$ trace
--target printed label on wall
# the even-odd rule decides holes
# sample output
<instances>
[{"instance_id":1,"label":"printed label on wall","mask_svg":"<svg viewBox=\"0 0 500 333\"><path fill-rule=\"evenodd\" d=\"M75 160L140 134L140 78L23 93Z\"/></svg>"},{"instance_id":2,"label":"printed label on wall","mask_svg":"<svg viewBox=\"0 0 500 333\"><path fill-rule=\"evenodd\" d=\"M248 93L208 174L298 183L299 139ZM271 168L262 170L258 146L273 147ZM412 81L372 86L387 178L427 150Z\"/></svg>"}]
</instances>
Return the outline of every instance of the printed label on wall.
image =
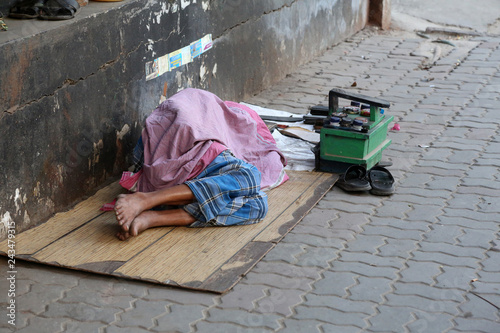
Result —
<instances>
[{"instance_id":1,"label":"printed label on wall","mask_svg":"<svg viewBox=\"0 0 500 333\"><path fill-rule=\"evenodd\" d=\"M150 80L162 75L167 72L191 62L203 53L212 48L213 43L211 34L208 34L198 40L193 42L188 46L183 47L183 48L167 54L145 64L146 80Z\"/></svg>"}]
</instances>

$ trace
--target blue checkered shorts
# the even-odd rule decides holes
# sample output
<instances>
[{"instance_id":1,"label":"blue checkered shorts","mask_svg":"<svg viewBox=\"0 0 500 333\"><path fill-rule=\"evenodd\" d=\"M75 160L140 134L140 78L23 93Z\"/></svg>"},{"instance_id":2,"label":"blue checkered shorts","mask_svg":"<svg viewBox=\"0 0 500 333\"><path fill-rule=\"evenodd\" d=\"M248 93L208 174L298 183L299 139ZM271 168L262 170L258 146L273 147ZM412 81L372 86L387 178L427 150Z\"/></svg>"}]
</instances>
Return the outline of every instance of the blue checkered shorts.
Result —
<instances>
[{"instance_id":1,"label":"blue checkered shorts","mask_svg":"<svg viewBox=\"0 0 500 333\"><path fill-rule=\"evenodd\" d=\"M264 218L268 210L267 195L260 190L261 175L256 167L234 156L228 149L220 154L195 178L184 183L194 192L196 201L182 208L198 220L189 226L193 227L244 225L257 223Z\"/></svg>"}]
</instances>

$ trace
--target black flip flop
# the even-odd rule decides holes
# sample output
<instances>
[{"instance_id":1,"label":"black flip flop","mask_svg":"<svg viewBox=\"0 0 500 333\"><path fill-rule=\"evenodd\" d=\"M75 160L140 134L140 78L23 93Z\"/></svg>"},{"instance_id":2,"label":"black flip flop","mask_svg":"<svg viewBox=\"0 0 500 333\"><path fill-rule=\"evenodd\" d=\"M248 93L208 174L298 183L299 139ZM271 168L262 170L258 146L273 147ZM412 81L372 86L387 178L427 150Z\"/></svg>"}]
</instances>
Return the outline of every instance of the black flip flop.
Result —
<instances>
[{"instance_id":1,"label":"black flip flop","mask_svg":"<svg viewBox=\"0 0 500 333\"><path fill-rule=\"evenodd\" d=\"M79 3L75 0L46 0L44 5L41 9L39 18L47 20L65 20L74 18L77 11L80 7Z\"/></svg>"},{"instance_id":2,"label":"black flip flop","mask_svg":"<svg viewBox=\"0 0 500 333\"><path fill-rule=\"evenodd\" d=\"M40 9L44 4L47 0L22 0L14 5L9 12L9 17L13 18L26 19L31 19L39 17L40 13Z\"/></svg>"},{"instance_id":3,"label":"black flip flop","mask_svg":"<svg viewBox=\"0 0 500 333\"><path fill-rule=\"evenodd\" d=\"M394 186L394 179L392 175L386 168L378 166L374 166L373 168L368 171L368 179L372 188L370 192L375 195L389 195L393 194L395 189Z\"/></svg>"},{"instance_id":4,"label":"black flip flop","mask_svg":"<svg viewBox=\"0 0 500 333\"><path fill-rule=\"evenodd\" d=\"M336 183L337 186L341 188L345 191L350 192L367 191L372 188L369 182L366 178L366 168L360 165L352 165L346 170L344 174L341 175Z\"/></svg>"}]
</instances>

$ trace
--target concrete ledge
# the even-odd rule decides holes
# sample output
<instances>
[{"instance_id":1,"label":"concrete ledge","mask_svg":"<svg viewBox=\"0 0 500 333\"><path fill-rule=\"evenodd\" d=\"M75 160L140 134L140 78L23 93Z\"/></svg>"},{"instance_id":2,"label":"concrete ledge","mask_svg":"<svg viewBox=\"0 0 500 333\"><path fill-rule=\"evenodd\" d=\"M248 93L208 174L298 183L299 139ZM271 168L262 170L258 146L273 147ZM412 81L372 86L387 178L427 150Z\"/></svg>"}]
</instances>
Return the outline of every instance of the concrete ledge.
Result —
<instances>
[{"instance_id":1,"label":"concrete ledge","mask_svg":"<svg viewBox=\"0 0 500 333\"><path fill-rule=\"evenodd\" d=\"M270 2L234 0L200 0L196 1L176 0L128 0L114 3L93 2L82 8L75 19L57 22L8 20L9 32L0 34L0 128L2 138L0 168L4 173L0 177L0 238L5 237L5 225L13 220L19 232L47 219L53 213L67 208L121 173L128 165L127 158L141 130L143 120L157 105L165 83L168 83L168 96L186 87L196 87L212 91L224 99L239 101L275 83L296 67L315 57L327 48L363 28L367 20L368 0L278 0ZM145 81L145 63L189 44L208 33L213 35L214 47L191 63L149 81Z\"/></svg>"}]
</instances>

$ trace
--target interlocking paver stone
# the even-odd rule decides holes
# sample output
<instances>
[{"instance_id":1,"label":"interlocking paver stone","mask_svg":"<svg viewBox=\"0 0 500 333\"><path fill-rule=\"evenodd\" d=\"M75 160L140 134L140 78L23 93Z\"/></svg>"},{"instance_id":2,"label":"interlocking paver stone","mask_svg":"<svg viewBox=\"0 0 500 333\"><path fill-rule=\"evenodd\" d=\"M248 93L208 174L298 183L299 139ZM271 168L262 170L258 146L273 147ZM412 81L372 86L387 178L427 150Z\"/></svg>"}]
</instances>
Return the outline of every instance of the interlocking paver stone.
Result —
<instances>
[{"instance_id":1,"label":"interlocking paver stone","mask_svg":"<svg viewBox=\"0 0 500 333\"><path fill-rule=\"evenodd\" d=\"M494 320L489 320L470 318L459 317L454 319L454 321L461 331L478 332L493 333L498 332L499 324L500 326L498 319Z\"/></svg>"},{"instance_id":2,"label":"interlocking paver stone","mask_svg":"<svg viewBox=\"0 0 500 333\"><path fill-rule=\"evenodd\" d=\"M347 312L336 310L331 308L323 307L311 307L302 305L295 308L296 313L293 317L300 320L312 320L316 319L328 323L339 325L348 325L357 326L362 328L363 324L363 319L368 316L364 313L354 312Z\"/></svg>"},{"instance_id":3,"label":"interlocking paver stone","mask_svg":"<svg viewBox=\"0 0 500 333\"><path fill-rule=\"evenodd\" d=\"M478 205L482 202L483 198L482 200L483 195L477 194L465 194L457 193L457 192L453 194L453 198L452 198L447 201L450 206L457 208L470 209L474 210L478 208Z\"/></svg>"},{"instance_id":4,"label":"interlocking paver stone","mask_svg":"<svg viewBox=\"0 0 500 333\"><path fill-rule=\"evenodd\" d=\"M56 333L61 332L65 332L63 327L64 323L70 321L66 318L52 318L34 317L29 319L29 325L14 332L27 333L53 332Z\"/></svg>"},{"instance_id":5,"label":"interlocking paver stone","mask_svg":"<svg viewBox=\"0 0 500 333\"><path fill-rule=\"evenodd\" d=\"M392 290L391 286L392 282L389 278L379 278L359 276L358 280L358 284L348 289L350 294L349 299L359 301L366 301L370 302L379 303L383 301L385 296L384 295ZM370 281L369 286L366 282Z\"/></svg>"},{"instance_id":6,"label":"interlocking paver stone","mask_svg":"<svg viewBox=\"0 0 500 333\"><path fill-rule=\"evenodd\" d=\"M441 265L448 265L452 266L463 267L476 268L478 264L478 259L469 257L460 257L453 255L448 254L439 252L428 253L423 251L414 251L412 260L424 262L425 261L429 261L437 263Z\"/></svg>"},{"instance_id":7,"label":"interlocking paver stone","mask_svg":"<svg viewBox=\"0 0 500 333\"><path fill-rule=\"evenodd\" d=\"M130 295L114 295L112 292L108 293L97 293L96 291L92 291L79 288L73 288L66 292L63 298L61 298L61 302L68 303L84 303L98 307L105 306L110 306L123 309L124 310L132 307L131 302L134 299L131 299ZM51 286L45 286L46 288Z\"/></svg>"},{"instance_id":8,"label":"interlocking paver stone","mask_svg":"<svg viewBox=\"0 0 500 333\"><path fill-rule=\"evenodd\" d=\"M161 315L168 312L170 307L171 303L163 301L152 301L138 300L133 303L133 308L124 312L120 313L116 325L120 327L140 327L145 329L149 329L155 326L153 318ZM144 317L143 313L147 313L149 315Z\"/></svg>"},{"instance_id":9,"label":"interlocking paver stone","mask_svg":"<svg viewBox=\"0 0 500 333\"><path fill-rule=\"evenodd\" d=\"M408 216L403 219L392 218L376 217L372 217L372 221L370 225L375 226L383 226L385 227L390 226L399 229L407 229L415 231L416 230L424 232L429 230L429 225L433 222L431 217L430 220L432 221L426 221L425 216L419 218L417 214L413 214L413 210L408 213L412 213L411 216ZM430 207L429 211L432 213L434 206L428 206ZM416 215L415 219L411 218Z\"/></svg>"},{"instance_id":10,"label":"interlocking paver stone","mask_svg":"<svg viewBox=\"0 0 500 333\"><path fill-rule=\"evenodd\" d=\"M352 272L364 276L371 277L375 278L380 277L391 279L395 278L397 273L398 269L391 267L379 267L359 262L346 262L338 260L334 262L333 261L331 270L337 272Z\"/></svg>"},{"instance_id":11,"label":"interlocking paver stone","mask_svg":"<svg viewBox=\"0 0 500 333\"><path fill-rule=\"evenodd\" d=\"M324 227L320 228L314 225L309 225L305 222L300 224L294 228L294 233L305 234L309 234L329 239L336 238L340 238L348 240L353 239L352 235L353 233L352 231L340 230L333 228L328 225Z\"/></svg>"},{"instance_id":12,"label":"interlocking paver stone","mask_svg":"<svg viewBox=\"0 0 500 333\"><path fill-rule=\"evenodd\" d=\"M297 262L297 258L302 254L306 253L306 245L298 243L284 243L282 242L275 247L272 251L265 256L265 260L270 261L281 261L293 264Z\"/></svg>"},{"instance_id":13,"label":"interlocking paver stone","mask_svg":"<svg viewBox=\"0 0 500 333\"><path fill-rule=\"evenodd\" d=\"M272 329L276 329L280 327L277 321L281 316L270 314L272 313L266 313L266 316L262 316L258 314L254 313L250 313L245 311L235 310L225 310L214 308L208 311L207 321L216 323L217 322L223 323L224 322L228 322L236 324L241 326L258 328L261 327ZM170 326L165 326L166 329Z\"/></svg>"},{"instance_id":14,"label":"interlocking paver stone","mask_svg":"<svg viewBox=\"0 0 500 333\"><path fill-rule=\"evenodd\" d=\"M156 286L150 285L149 287L148 294L140 298L146 300L159 301L163 301L182 304L198 304L208 306L214 305L214 295L206 293L200 292L186 293L182 290L163 286Z\"/></svg>"},{"instance_id":15,"label":"interlocking paver stone","mask_svg":"<svg viewBox=\"0 0 500 333\"><path fill-rule=\"evenodd\" d=\"M405 260L395 257L385 257L377 255L366 253L360 253L343 251L341 260L344 261L361 262L370 265L380 267L387 267L400 268Z\"/></svg>"},{"instance_id":16,"label":"interlocking paver stone","mask_svg":"<svg viewBox=\"0 0 500 333\"><path fill-rule=\"evenodd\" d=\"M202 321L195 324L196 332L203 333L226 332L249 333L260 333L273 332L275 330L262 327L258 328L245 327L229 323L213 323L206 321Z\"/></svg>"},{"instance_id":17,"label":"interlocking paver stone","mask_svg":"<svg viewBox=\"0 0 500 333\"><path fill-rule=\"evenodd\" d=\"M413 314L418 319L406 325L406 328L411 332L448 332L449 329L453 327L453 321L452 323L453 316L448 315L444 314L438 314L420 311Z\"/></svg>"},{"instance_id":18,"label":"interlocking paver stone","mask_svg":"<svg viewBox=\"0 0 500 333\"><path fill-rule=\"evenodd\" d=\"M325 271L321 279L314 283L312 293L320 295L335 295L340 297L344 297L349 295L347 291L349 288L359 283L357 279L358 279L359 275L349 272L339 272Z\"/></svg>"},{"instance_id":19,"label":"interlocking paver stone","mask_svg":"<svg viewBox=\"0 0 500 333\"><path fill-rule=\"evenodd\" d=\"M448 300L432 299L425 298L418 295L403 295L389 294L385 296L387 298L387 302L393 306L409 306L418 310L433 313L437 312L442 313L446 313L452 315L457 315L459 312L457 308L461 303L453 301Z\"/></svg>"},{"instance_id":20,"label":"interlocking paver stone","mask_svg":"<svg viewBox=\"0 0 500 333\"><path fill-rule=\"evenodd\" d=\"M365 226L364 234L369 235L380 235L389 238L419 240L422 238L422 231L418 230L407 229L407 230L402 229L391 226L373 226Z\"/></svg>"},{"instance_id":21,"label":"interlocking paver stone","mask_svg":"<svg viewBox=\"0 0 500 333\"><path fill-rule=\"evenodd\" d=\"M458 239L465 233L464 229L459 226L452 226L439 224L435 224L431 226L431 230L424 235L426 241L431 242L454 244L459 243Z\"/></svg>"},{"instance_id":22,"label":"interlocking paver stone","mask_svg":"<svg viewBox=\"0 0 500 333\"><path fill-rule=\"evenodd\" d=\"M47 305L55 302L63 297L63 292L67 289L63 286L59 285L33 285L30 292L21 295L17 298L19 311L28 312L35 314L39 314L45 311Z\"/></svg>"},{"instance_id":23,"label":"interlocking paver stone","mask_svg":"<svg viewBox=\"0 0 500 333\"><path fill-rule=\"evenodd\" d=\"M448 300L460 303L464 301L463 291L450 288L441 288L436 286L432 286L420 283L407 283L397 282L392 285L394 289L394 294L401 295L418 295L429 299L444 300Z\"/></svg>"},{"instance_id":24,"label":"interlocking paver stone","mask_svg":"<svg viewBox=\"0 0 500 333\"><path fill-rule=\"evenodd\" d=\"M326 248L322 247L316 248L318 247L308 247L305 253L300 254L296 263L294 263L298 266L314 266L324 268L328 268L329 262L338 258L338 251L335 249Z\"/></svg>"},{"instance_id":25,"label":"interlocking paver stone","mask_svg":"<svg viewBox=\"0 0 500 333\"><path fill-rule=\"evenodd\" d=\"M307 296L305 301L303 304L307 306L328 307L336 309L347 312L359 312L368 314L372 314L374 311L375 303L367 301L359 301L352 299L352 297L347 298L343 298L327 295L318 295L312 294Z\"/></svg>"},{"instance_id":26,"label":"interlocking paver stone","mask_svg":"<svg viewBox=\"0 0 500 333\"><path fill-rule=\"evenodd\" d=\"M439 252L450 255L464 257L470 257L480 259L484 257L484 249L473 247L466 247L459 245L444 244L440 244L433 242L421 242L419 250L425 252Z\"/></svg>"},{"instance_id":27,"label":"interlocking paver stone","mask_svg":"<svg viewBox=\"0 0 500 333\"><path fill-rule=\"evenodd\" d=\"M499 261L500 253L498 252L498 248L494 249L496 250L492 250L490 249L486 254L487 258L481 262L482 267L483 265L483 270L489 272L496 272L500 273L500 265L498 265Z\"/></svg>"},{"instance_id":28,"label":"interlocking paver stone","mask_svg":"<svg viewBox=\"0 0 500 333\"><path fill-rule=\"evenodd\" d=\"M305 332L318 333L325 332L320 329L325 325L321 321L315 320L304 320L286 319L283 323L284 327L284 331L291 333L298 333Z\"/></svg>"},{"instance_id":29,"label":"interlocking paver stone","mask_svg":"<svg viewBox=\"0 0 500 333\"><path fill-rule=\"evenodd\" d=\"M410 252L416 249L417 245L417 241L402 240L398 239L389 238L385 239L386 244L379 246L377 255L381 256L394 257L406 259L410 257Z\"/></svg>"},{"instance_id":30,"label":"interlocking paver stone","mask_svg":"<svg viewBox=\"0 0 500 333\"><path fill-rule=\"evenodd\" d=\"M463 234L457 237L457 241L458 241L460 245L467 246L472 246L479 247L484 249L488 249L491 247L491 243L496 239L495 235L490 232L486 230L478 230L467 228L469 229L463 229Z\"/></svg>"},{"instance_id":31,"label":"interlocking paver stone","mask_svg":"<svg viewBox=\"0 0 500 333\"><path fill-rule=\"evenodd\" d=\"M111 307L97 307L82 303L69 303L67 304L58 302L56 303L49 304L46 311L39 316L50 318L69 318L86 322L94 322L111 323L115 321L116 315L124 311L120 309Z\"/></svg>"},{"instance_id":32,"label":"interlocking paver stone","mask_svg":"<svg viewBox=\"0 0 500 333\"><path fill-rule=\"evenodd\" d=\"M99 330L104 330L102 329L106 328L106 333L111 332L108 328L105 327L108 326L102 323L88 322L79 322L70 320L63 324L64 329L63 332L68 333L74 333L95 332L99 332ZM142 331L138 327L134 327L135 332L140 333ZM125 332L124 330L119 332Z\"/></svg>"},{"instance_id":33,"label":"interlocking paver stone","mask_svg":"<svg viewBox=\"0 0 500 333\"><path fill-rule=\"evenodd\" d=\"M446 225L451 225L460 226L464 228L479 229L487 229L493 231L497 230L498 226L498 222L494 222L494 214L489 214L487 215L476 212L469 210L462 209L458 210L444 209L445 213L444 215L439 217L439 224ZM481 220L474 220L466 217L471 214L475 218L481 218Z\"/></svg>"},{"instance_id":34,"label":"interlocking paver stone","mask_svg":"<svg viewBox=\"0 0 500 333\"><path fill-rule=\"evenodd\" d=\"M283 316L290 316L293 312L293 308L303 302L303 300L301 296L305 294L304 292L300 290L288 289L270 288L267 295L263 298L255 302L256 307L254 311L264 314L274 313L275 314L279 314Z\"/></svg>"},{"instance_id":35,"label":"interlocking paver stone","mask_svg":"<svg viewBox=\"0 0 500 333\"><path fill-rule=\"evenodd\" d=\"M223 295L220 300L221 302L219 306L223 308L234 308L245 309L251 311L254 307L254 302L259 299L266 295L264 291L268 288L260 285L255 285L239 284L233 288L232 292L227 294Z\"/></svg>"},{"instance_id":36,"label":"interlocking paver stone","mask_svg":"<svg viewBox=\"0 0 500 333\"><path fill-rule=\"evenodd\" d=\"M379 217L388 217L403 218L405 217L407 212L409 212L412 208L408 203L404 202L396 202L386 205L382 205L381 207L377 207L375 214Z\"/></svg>"},{"instance_id":37,"label":"interlocking paver stone","mask_svg":"<svg viewBox=\"0 0 500 333\"><path fill-rule=\"evenodd\" d=\"M430 262L419 262L410 260L406 262L407 268L402 270L399 274L400 274L404 282L410 282L421 283L430 285L435 282L434 278L443 272L440 269L440 265L436 263Z\"/></svg>"},{"instance_id":38,"label":"interlocking paver stone","mask_svg":"<svg viewBox=\"0 0 500 333\"><path fill-rule=\"evenodd\" d=\"M169 312L160 316L156 318L157 326L152 329L160 332L171 331L188 332L190 329L190 323L204 318L203 309L204 311L205 307L200 305L185 305L173 304L169 306Z\"/></svg>"},{"instance_id":39,"label":"interlocking paver stone","mask_svg":"<svg viewBox=\"0 0 500 333\"><path fill-rule=\"evenodd\" d=\"M473 294L467 294L468 302L463 304L459 307L462 312L464 317L479 319L484 319L492 321L500 321L500 315L499 310L489 303ZM488 295L484 295L478 294L488 300Z\"/></svg>"},{"instance_id":40,"label":"interlocking paver stone","mask_svg":"<svg viewBox=\"0 0 500 333\"><path fill-rule=\"evenodd\" d=\"M437 217L443 214L442 208L438 206L426 205L419 205L413 204L412 207L413 209L406 214L407 216L405 220L408 222L408 229L416 229L425 231L428 230L429 223L433 223L437 221ZM418 226L418 222L422 222L420 226Z\"/></svg>"},{"instance_id":41,"label":"interlocking paver stone","mask_svg":"<svg viewBox=\"0 0 500 333\"><path fill-rule=\"evenodd\" d=\"M294 233L287 236L287 243L294 243L305 244L314 247L321 247L330 248L331 250L340 249L344 247L346 240L334 237L327 238L315 235L307 234L298 234Z\"/></svg>"},{"instance_id":42,"label":"interlocking paver stone","mask_svg":"<svg viewBox=\"0 0 500 333\"><path fill-rule=\"evenodd\" d=\"M144 333L151 332L151 330L149 330L139 327L119 327L114 325L110 325L105 328L105 332L108 333ZM79 330L81 331L76 331L79 333L83 333L84 331ZM174 331L170 331L170 332L174 333Z\"/></svg>"},{"instance_id":43,"label":"interlocking paver stone","mask_svg":"<svg viewBox=\"0 0 500 333\"><path fill-rule=\"evenodd\" d=\"M369 324L370 322L369 331L374 332L395 332L399 331L407 324L413 322L415 318L414 314L416 310L411 308L405 307L394 307L386 305L382 305L377 308L378 313L374 316L368 319Z\"/></svg>"},{"instance_id":44,"label":"interlocking paver stone","mask_svg":"<svg viewBox=\"0 0 500 333\"><path fill-rule=\"evenodd\" d=\"M385 236L377 235L358 235L355 241L349 242L347 243L347 247L349 251L360 252L375 253L377 252L377 248L385 244Z\"/></svg>"},{"instance_id":45,"label":"interlocking paver stone","mask_svg":"<svg viewBox=\"0 0 500 333\"><path fill-rule=\"evenodd\" d=\"M335 230L344 229L351 230L355 232L361 231L363 225L369 222L368 218L365 214L361 214L356 212L350 213L342 212L338 212L337 217L330 221L331 227ZM314 214L314 211L310 214L310 215Z\"/></svg>"}]
</instances>

